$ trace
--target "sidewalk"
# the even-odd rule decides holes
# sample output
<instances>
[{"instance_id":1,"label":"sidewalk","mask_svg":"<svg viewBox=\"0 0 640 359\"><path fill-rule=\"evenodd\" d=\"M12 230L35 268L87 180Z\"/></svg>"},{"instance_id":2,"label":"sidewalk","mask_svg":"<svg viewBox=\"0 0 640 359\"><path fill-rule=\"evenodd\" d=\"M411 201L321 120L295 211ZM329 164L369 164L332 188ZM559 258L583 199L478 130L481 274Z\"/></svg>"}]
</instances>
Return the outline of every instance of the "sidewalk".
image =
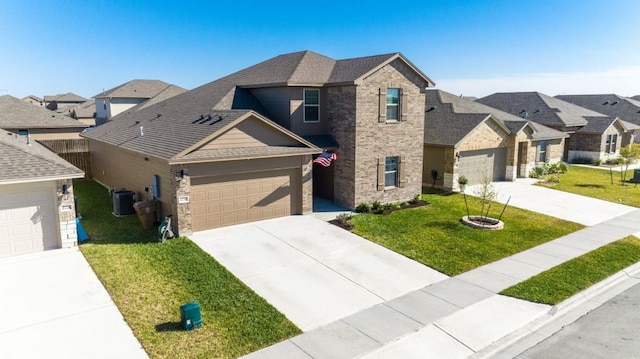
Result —
<instances>
[{"instance_id":1,"label":"sidewalk","mask_svg":"<svg viewBox=\"0 0 640 359\"><path fill-rule=\"evenodd\" d=\"M411 358L465 358L471 356L481 357L496 350L498 344L526 327L563 310L563 306L553 307L498 295L501 290L573 258L579 256L603 245L640 232L640 210L633 208L534 186L525 180L511 183L497 183L502 196L498 201L506 201L506 196L513 196L509 204L590 225L584 229L528 250L431 285L361 311L355 314L248 355L245 358Z\"/></svg>"}]
</instances>

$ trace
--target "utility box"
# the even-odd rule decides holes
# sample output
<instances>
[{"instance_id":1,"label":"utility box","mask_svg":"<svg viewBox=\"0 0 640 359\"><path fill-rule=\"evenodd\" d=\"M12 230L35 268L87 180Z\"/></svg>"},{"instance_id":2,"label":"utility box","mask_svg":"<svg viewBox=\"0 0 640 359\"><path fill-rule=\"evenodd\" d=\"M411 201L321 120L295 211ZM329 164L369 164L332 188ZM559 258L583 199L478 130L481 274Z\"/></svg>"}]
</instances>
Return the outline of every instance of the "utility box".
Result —
<instances>
[{"instance_id":1,"label":"utility box","mask_svg":"<svg viewBox=\"0 0 640 359\"><path fill-rule=\"evenodd\" d=\"M632 179L629 181L632 183L640 183L640 169L634 169L634 175Z\"/></svg>"},{"instance_id":2,"label":"utility box","mask_svg":"<svg viewBox=\"0 0 640 359\"><path fill-rule=\"evenodd\" d=\"M202 319L201 315L200 306L197 302L190 302L180 307L181 317L181 324L185 330L191 330L195 328L200 328L202 325Z\"/></svg>"},{"instance_id":3,"label":"utility box","mask_svg":"<svg viewBox=\"0 0 640 359\"><path fill-rule=\"evenodd\" d=\"M116 191L112 193L113 205L113 211L114 215L119 216L129 215L135 213L134 206L135 192L131 191L124 190L120 191Z\"/></svg>"}]
</instances>

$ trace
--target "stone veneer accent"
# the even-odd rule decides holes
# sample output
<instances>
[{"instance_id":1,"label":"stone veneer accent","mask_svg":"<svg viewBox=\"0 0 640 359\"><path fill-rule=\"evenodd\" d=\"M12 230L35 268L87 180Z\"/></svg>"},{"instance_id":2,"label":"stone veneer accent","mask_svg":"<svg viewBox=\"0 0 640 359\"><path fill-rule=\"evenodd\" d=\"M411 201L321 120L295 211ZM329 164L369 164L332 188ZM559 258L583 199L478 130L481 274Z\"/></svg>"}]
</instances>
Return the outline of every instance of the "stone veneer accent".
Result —
<instances>
[{"instance_id":1,"label":"stone veneer accent","mask_svg":"<svg viewBox=\"0 0 640 359\"><path fill-rule=\"evenodd\" d=\"M59 246L61 248L70 248L78 246L78 240L76 224L76 212L72 180L61 180L57 181L56 186L58 194L57 203L60 229ZM62 187L65 183L67 186L67 195L62 195ZM63 208L70 208L70 210L63 211Z\"/></svg>"},{"instance_id":2,"label":"stone veneer accent","mask_svg":"<svg viewBox=\"0 0 640 359\"><path fill-rule=\"evenodd\" d=\"M313 213L313 190L312 155L304 155L302 158L301 168L302 202L302 213L304 214Z\"/></svg>"},{"instance_id":3,"label":"stone veneer accent","mask_svg":"<svg viewBox=\"0 0 640 359\"><path fill-rule=\"evenodd\" d=\"M187 166L180 168L173 168L171 171L171 176L174 180L174 190L175 196L172 197L172 208L174 208L172 226L175 233L182 236L192 234L192 219L191 212L190 183L189 170ZM182 196L189 196L189 203L179 203L178 199ZM184 178L181 177L181 170L184 170Z\"/></svg>"},{"instance_id":4,"label":"stone veneer accent","mask_svg":"<svg viewBox=\"0 0 640 359\"><path fill-rule=\"evenodd\" d=\"M428 84L400 60L394 60L366 78L363 83L356 86L341 86L327 88L327 116L330 134L335 138L339 145L339 160L335 161L334 202L352 209L360 203L379 201L384 203L408 200L421 193L422 179L422 156L424 137L424 112L425 100L424 89ZM390 122L379 122L379 92L381 87L394 88L402 88L406 100L402 112L407 114L406 121ZM378 191L377 171L378 159L386 156L403 156L406 182L404 187L393 187Z\"/></svg>"}]
</instances>

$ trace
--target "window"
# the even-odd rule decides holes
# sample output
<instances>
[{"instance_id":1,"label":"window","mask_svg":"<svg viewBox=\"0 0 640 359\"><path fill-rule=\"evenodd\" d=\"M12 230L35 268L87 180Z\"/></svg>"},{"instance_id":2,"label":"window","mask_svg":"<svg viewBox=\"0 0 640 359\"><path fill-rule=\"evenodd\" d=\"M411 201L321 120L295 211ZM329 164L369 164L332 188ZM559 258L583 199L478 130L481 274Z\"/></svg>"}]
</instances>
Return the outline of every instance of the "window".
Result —
<instances>
[{"instance_id":1,"label":"window","mask_svg":"<svg viewBox=\"0 0 640 359\"><path fill-rule=\"evenodd\" d=\"M319 122L319 110L320 106L319 101L320 93L319 89L304 89L304 107L303 122Z\"/></svg>"},{"instance_id":2,"label":"window","mask_svg":"<svg viewBox=\"0 0 640 359\"><path fill-rule=\"evenodd\" d=\"M392 187L397 186L398 182L398 157L386 157L385 162L385 172L384 183L385 187Z\"/></svg>"},{"instance_id":3,"label":"window","mask_svg":"<svg viewBox=\"0 0 640 359\"><path fill-rule=\"evenodd\" d=\"M22 130L18 130L17 133L20 136L25 137L29 137L29 130L27 129L20 129Z\"/></svg>"},{"instance_id":4,"label":"window","mask_svg":"<svg viewBox=\"0 0 640 359\"><path fill-rule=\"evenodd\" d=\"M617 142L617 134L613 134L615 135L607 135L606 138L605 153L614 153L616 152Z\"/></svg>"},{"instance_id":5,"label":"window","mask_svg":"<svg viewBox=\"0 0 640 359\"><path fill-rule=\"evenodd\" d=\"M547 150L546 141L540 141L538 147L537 159L535 160L538 162L546 162L546 154Z\"/></svg>"},{"instance_id":6,"label":"window","mask_svg":"<svg viewBox=\"0 0 640 359\"><path fill-rule=\"evenodd\" d=\"M400 88L388 88L386 95L386 121L399 121L400 99Z\"/></svg>"}]
</instances>

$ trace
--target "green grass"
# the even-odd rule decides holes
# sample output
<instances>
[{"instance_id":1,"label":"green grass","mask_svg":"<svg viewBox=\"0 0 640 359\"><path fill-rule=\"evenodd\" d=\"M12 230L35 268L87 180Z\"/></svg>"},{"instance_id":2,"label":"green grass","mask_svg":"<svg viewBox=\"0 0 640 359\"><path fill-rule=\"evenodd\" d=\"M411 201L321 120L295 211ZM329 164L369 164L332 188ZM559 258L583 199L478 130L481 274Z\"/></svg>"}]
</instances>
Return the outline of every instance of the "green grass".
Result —
<instances>
[{"instance_id":1,"label":"green grass","mask_svg":"<svg viewBox=\"0 0 640 359\"><path fill-rule=\"evenodd\" d=\"M553 305L561 302L631 265L640 261L640 240L632 235L621 240L609 244L543 272L527 280L504 290L500 294L523 299L529 301Z\"/></svg>"},{"instance_id":2,"label":"green grass","mask_svg":"<svg viewBox=\"0 0 640 359\"><path fill-rule=\"evenodd\" d=\"M429 206L396 211L388 215L360 214L352 218L355 233L448 275L453 276L554 239L583 228L582 225L512 207L507 208L502 218L505 223L504 229L496 231L487 231L471 228L460 223L460 218L467 214L462 194L433 193L423 195L423 198L430 202ZM480 209L477 198L468 196L471 215L478 214ZM495 204L490 215L497 217L504 205Z\"/></svg>"},{"instance_id":3,"label":"green grass","mask_svg":"<svg viewBox=\"0 0 640 359\"><path fill-rule=\"evenodd\" d=\"M92 239L79 247L98 276L148 354L153 358L187 358L200 357L231 358L243 355L298 334L300 330L279 312L235 277L214 259L187 238L171 239L164 243L159 243L156 238L156 229L144 230L135 216L117 218L111 214L112 206L107 190L93 181L74 181L75 194L79 197L79 208L83 218L82 223ZM201 307L203 327L192 331L181 330L179 306L192 301L197 301Z\"/></svg>"},{"instance_id":4,"label":"green grass","mask_svg":"<svg viewBox=\"0 0 640 359\"><path fill-rule=\"evenodd\" d=\"M631 206L640 207L640 187L636 187L636 184L628 183L623 185L621 182L620 171L612 171L600 169L577 166L569 166L569 170L560 176L560 183L549 187L553 189L582 195ZM628 170L625 178L628 180L633 177L633 170Z\"/></svg>"}]
</instances>

